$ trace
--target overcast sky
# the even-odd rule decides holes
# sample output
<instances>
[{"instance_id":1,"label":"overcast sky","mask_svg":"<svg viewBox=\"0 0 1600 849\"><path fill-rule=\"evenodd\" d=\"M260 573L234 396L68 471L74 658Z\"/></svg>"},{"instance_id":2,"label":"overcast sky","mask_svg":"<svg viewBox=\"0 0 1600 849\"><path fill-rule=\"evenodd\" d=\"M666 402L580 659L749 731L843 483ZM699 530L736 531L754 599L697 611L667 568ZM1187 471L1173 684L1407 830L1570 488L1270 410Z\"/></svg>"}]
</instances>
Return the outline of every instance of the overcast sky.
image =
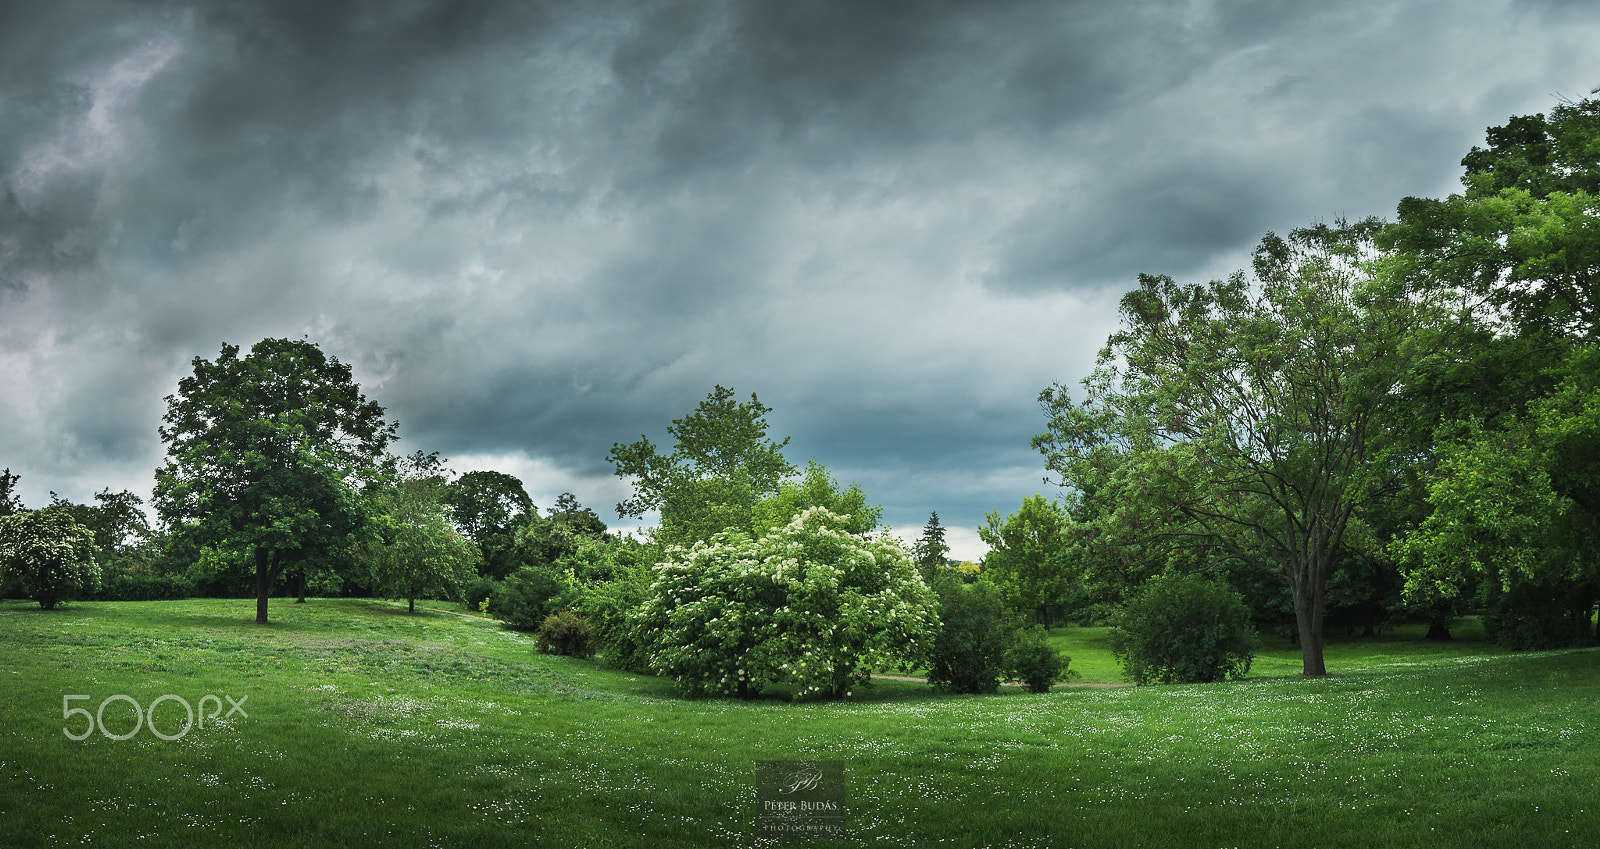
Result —
<instances>
[{"instance_id":1,"label":"overcast sky","mask_svg":"<svg viewBox=\"0 0 1600 849\"><path fill-rule=\"evenodd\" d=\"M1028 439L1044 426L1035 398L1048 383L1081 379L1116 320L1116 300L1145 271L1201 282L1242 266L1261 235L1343 216L1390 215L1403 195L1442 196L1458 188L1459 159L1493 126L1600 87L1600 3L1446 2L574 2L427 0L160 3L8 0L0 6L0 464L20 474L23 501L40 507L51 490L81 502L103 487L148 495L163 452L156 427L190 360L268 337L309 338L354 367L365 392L401 424L397 452L439 451L457 472L488 468L518 475L541 508L569 489L613 525L626 488L603 458L613 442L653 438L721 383L773 407L769 422L797 466L813 457L862 489L909 540L937 509L960 556L982 555L975 529L990 508L1008 513L1048 485Z\"/></svg>"}]
</instances>

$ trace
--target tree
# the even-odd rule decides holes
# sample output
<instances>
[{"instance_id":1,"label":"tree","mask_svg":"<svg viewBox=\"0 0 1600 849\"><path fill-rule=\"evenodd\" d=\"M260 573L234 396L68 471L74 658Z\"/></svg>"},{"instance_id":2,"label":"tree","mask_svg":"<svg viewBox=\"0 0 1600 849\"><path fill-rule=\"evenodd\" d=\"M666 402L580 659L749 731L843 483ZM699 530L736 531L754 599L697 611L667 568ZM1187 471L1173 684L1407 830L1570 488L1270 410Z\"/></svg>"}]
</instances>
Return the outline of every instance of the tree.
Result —
<instances>
[{"instance_id":1,"label":"tree","mask_svg":"<svg viewBox=\"0 0 1600 849\"><path fill-rule=\"evenodd\" d=\"M156 474L155 505L169 526L225 559L244 555L253 561L257 601L257 623L266 624L271 584L290 562L313 553L350 548L368 529L369 509L360 491L374 477L398 426L383 419L384 408L362 396L348 366L329 356L308 340L264 339L241 359L238 346L224 345L216 361L193 358L194 374L179 381L178 393L167 398L168 409L158 433L167 445L167 460Z\"/></svg>"},{"instance_id":2,"label":"tree","mask_svg":"<svg viewBox=\"0 0 1600 849\"><path fill-rule=\"evenodd\" d=\"M14 492L15 485L20 479L20 475L13 474L7 466L0 474L0 516L10 515L21 512L24 508L21 500Z\"/></svg>"},{"instance_id":3,"label":"tree","mask_svg":"<svg viewBox=\"0 0 1600 849\"><path fill-rule=\"evenodd\" d=\"M752 510L751 531L753 536L760 537L784 527L807 509L820 506L845 519L847 532L866 537L878 529L882 514L881 506L867 504L864 492L854 483L843 489L822 464L812 458L801 476L781 481L775 494L758 502Z\"/></svg>"},{"instance_id":4,"label":"tree","mask_svg":"<svg viewBox=\"0 0 1600 849\"><path fill-rule=\"evenodd\" d=\"M1052 624L1052 610L1071 588L1069 571L1066 566L1068 517L1060 506L1038 494L1025 498L1020 509L1002 521L997 510L986 513L986 525L978 529L979 536L991 548L984 560L984 575L1002 590L1012 607L1021 612L1036 613L1048 632Z\"/></svg>"},{"instance_id":5,"label":"tree","mask_svg":"<svg viewBox=\"0 0 1600 849\"><path fill-rule=\"evenodd\" d=\"M848 531L846 518L814 506L780 529L758 540L740 531L724 532L689 549L670 548L672 559L657 566L649 598L632 614L632 631L655 672L675 678L684 692L733 694L750 699L774 684L792 684L795 698L813 694L829 697L848 695L852 685L868 683L872 669L916 663L925 658L938 628L937 602L916 572L900 541L888 533L866 539Z\"/></svg>"},{"instance_id":6,"label":"tree","mask_svg":"<svg viewBox=\"0 0 1600 849\"><path fill-rule=\"evenodd\" d=\"M781 482L795 471L781 453L789 438L777 442L767 438L766 408L752 392L749 402L735 402L733 390L718 385L692 412L672 422L667 429L676 442L671 453L663 455L645 435L631 444L615 443L607 456L619 477L632 478L635 496L616 505L620 517L640 517L652 510L660 510L661 521L654 537L664 544L692 545L728 528L750 533L757 503L778 493Z\"/></svg>"},{"instance_id":7,"label":"tree","mask_svg":"<svg viewBox=\"0 0 1600 849\"><path fill-rule=\"evenodd\" d=\"M937 573L931 585L939 600L939 628L933 644L928 680L937 691L960 694L996 692L1007 671L1007 660L1016 645L1019 626L1015 614L1008 610L998 588L987 582L966 583L954 575Z\"/></svg>"},{"instance_id":8,"label":"tree","mask_svg":"<svg viewBox=\"0 0 1600 849\"><path fill-rule=\"evenodd\" d=\"M426 462L419 452L397 469L398 479L381 490L374 500L381 511L379 538L365 546L366 557L372 569L375 589L390 598L406 598L409 612L415 613L415 598L433 595L458 597L476 575L481 555L476 544L460 534L447 519L444 503L449 486L440 464Z\"/></svg>"},{"instance_id":9,"label":"tree","mask_svg":"<svg viewBox=\"0 0 1600 849\"><path fill-rule=\"evenodd\" d=\"M1444 344L1450 297L1414 286L1411 278L1376 264L1371 239L1382 224L1370 219L1354 225L1319 226L1263 239L1255 254L1253 285L1242 272L1207 285L1181 286L1168 277L1141 275L1139 287L1121 299L1123 329L1110 337L1093 373L1083 381L1088 398L1079 406L1059 384L1040 393L1049 429L1033 441L1064 486L1095 479L1105 453L1122 453L1140 502L1171 516L1174 521L1151 524L1146 538L1221 552L1274 575L1290 587L1305 676L1325 675L1322 622L1328 573L1358 507L1397 488L1402 445L1383 425L1401 419L1397 389L1419 360L1434 356Z\"/></svg>"},{"instance_id":10,"label":"tree","mask_svg":"<svg viewBox=\"0 0 1600 849\"><path fill-rule=\"evenodd\" d=\"M945 541L945 530L941 525L937 512L933 510L920 538L913 548L913 557L925 576L934 574L948 564L949 547Z\"/></svg>"},{"instance_id":11,"label":"tree","mask_svg":"<svg viewBox=\"0 0 1600 849\"><path fill-rule=\"evenodd\" d=\"M450 486L445 499L451 517L458 528L481 549L483 560L483 574L496 578L503 578L518 567L515 557L517 529L537 517L537 510L524 488L522 481L514 476L496 471L472 471L462 475Z\"/></svg>"},{"instance_id":12,"label":"tree","mask_svg":"<svg viewBox=\"0 0 1600 849\"><path fill-rule=\"evenodd\" d=\"M100 569L94 558L94 533L74 520L70 511L55 507L0 516L0 570L9 571L25 596L35 599L47 611L61 602L84 597L98 588L101 580Z\"/></svg>"}]
</instances>

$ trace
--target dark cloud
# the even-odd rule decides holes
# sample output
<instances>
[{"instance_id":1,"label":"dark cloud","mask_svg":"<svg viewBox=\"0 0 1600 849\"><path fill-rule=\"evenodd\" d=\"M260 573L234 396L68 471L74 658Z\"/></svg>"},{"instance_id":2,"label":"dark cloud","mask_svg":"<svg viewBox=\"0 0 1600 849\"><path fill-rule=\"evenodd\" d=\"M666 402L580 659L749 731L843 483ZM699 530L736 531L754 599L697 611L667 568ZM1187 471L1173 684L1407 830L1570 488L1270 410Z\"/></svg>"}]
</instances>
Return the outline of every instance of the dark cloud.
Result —
<instances>
[{"instance_id":1,"label":"dark cloud","mask_svg":"<svg viewBox=\"0 0 1600 849\"><path fill-rule=\"evenodd\" d=\"M148 489L162 402L193 358L269 336L310 337L355 366L367 392L400 420L404 446L506 467L549 501L564 488L603 508L622 496L603 456L612 443L663 431L718 383L761 395L798 463L812 455L883 503L892 522L918 527L932 508L960 528L1039 489L1034 396L1044 384L1081 377L1115 318L1116 295L1142 270L1198 278L1236 269L1260 235L1330 218L1389 213L1400 196L1454 190L1461 156L1492 125L1600 84L1593 44L1600 15L1580 3L1000 2L444 2L15 2L0 4L0 463L21 472L30 504L50 488L81 500L104 486Z\"/></svg>"}]
</instances>

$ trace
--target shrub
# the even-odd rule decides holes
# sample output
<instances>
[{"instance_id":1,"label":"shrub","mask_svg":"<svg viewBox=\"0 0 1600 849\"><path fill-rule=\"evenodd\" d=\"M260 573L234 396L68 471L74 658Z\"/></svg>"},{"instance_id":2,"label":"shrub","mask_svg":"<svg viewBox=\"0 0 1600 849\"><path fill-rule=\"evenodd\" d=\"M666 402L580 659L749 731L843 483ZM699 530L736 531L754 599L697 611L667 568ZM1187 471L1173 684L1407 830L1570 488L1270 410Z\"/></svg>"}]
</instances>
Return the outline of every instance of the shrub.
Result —
<instances>
[{"instance_id":1,"label":"shrub","mask_svg":"<svg viewBox=\"0 0 1600 849\"><path fill-rule=\"evenodd\" d=\"M618 564L612 580L585 585L577 601L576 610L595 627L595 643L603 653L603 659L608 665L634 672L649 672L648 652L629 626L629 617L650 595L651 571L644 564Z\"/></svg>"},{"instance_id":2,"label":"shrub","mask_svg":"<svg viewBox=\"0 0 1600 849\"><path fill-rule=\"evenodd\" d=\"M657 566L650 596L632 615L634 637L647 648L652 670L675 678L686 693L730 693L749 699L772 684L792 684L795 698L815 693L825 696L847 695L851 685L870 681L870 670L920 661L929 649L938 629L936 599L917 574L900 540L887 533L870 539L849 532L849 519L815 506L758 541L740 533L724 532L688 550L669 548L672 559Z\"/></svg>"},{"instance_id":3,"label":"shrub","mask_svg":"<svg viewBox=\"0 0 1600 849\"><path fill-rule=\"evenodd\" d=\"M1006 670L1008 655L1016 641L1017 618L1008 611L999 589L986 581L967 584L958 575L938 574L932 587L940 602L939 629L934 641L928 679L937 691L951 693L995 693Z\"/></svg>"},{"instance_id":4,"label":"shrub","mask_svg":"<svg viewBox=\"0 0 1600 849\"><path fill-rule=\"evenodd\" d=\"M513 629L533 631L538 629L546 617L560 609L570 607L577 594L563 578L548 567L524 566L506 578L495 595L490 597L489 613Z\"/></svg>"},{"instance_id":5,"label":"shrub","mask_svg":"<svg viewBox=\"0 0 1600 849\"><path fill-rule=\"evenodd\" d=\"M1069 671L1070 658L1062 655L1046 642L1043 633L1036 633L1018 639L1008 660L1008 666L1014 679L1022 681L1032 693L1047 693L1055 683L1077 676L1075 672Z\"/></svg>"},{"instance_id":6,"label":"shrub","mask_svg":"<svg viewBox=\"0 0 1600 849\"><path fill-rule=\"evenodd\" d=\"M194 581L185 574L154 575L147 573L123 573L105 580L95 598L106 601L132 601L179 600L193 597Z\"/></svg>"},{"instance_id":7,"label":"shrub","mask_svg":"<svg viewBox=\"0 0 1600 849\"><path fill-rule=\"evenodd\" d=\"M89 597L100 588L102 571L93 558L96 547L93 533L74 519L70 512L62 508L52 507L0 517L0 568L10 572L23 596L37 600L43 609L52 609L60 602Z\"/></svg>"},{"instance_id":8,"label":"shrub","mask_svg":"<svg viewBox=\"0 0 1600 849\"><path fill-rule=\"evenodd\" d=\"M1245 676L1252 662L1256 641L1247 606L1233 589L1201 576L1168 572L1150 579L1135 597L1112 619L1111 650L1128 678L1137 684L1210 682Z\"/></svg>"},{"instance_id":9,"label":"shrub","mask_svg":"<svg viewBox=\"0 0 1600 849\"><path fill-rule=\"evenodd\" d=\"M489 577L483 576L469 582L463 591L462 601L466 610L480 614L483 610L480 605L499 593L501 588L500 583Z\"/></svg>"},{"instance_id":10,"label":"shrub","mask_svg":"<svg viewBox=\"0 0 1600 849\"><path fill-rule=\"evenodd\" d=\"M582 658L589 657L593 652L595 629L586 619L568 610L562 610L546 617L541 624L536 644L539 651Z\"/></svg>"}]
</instances>

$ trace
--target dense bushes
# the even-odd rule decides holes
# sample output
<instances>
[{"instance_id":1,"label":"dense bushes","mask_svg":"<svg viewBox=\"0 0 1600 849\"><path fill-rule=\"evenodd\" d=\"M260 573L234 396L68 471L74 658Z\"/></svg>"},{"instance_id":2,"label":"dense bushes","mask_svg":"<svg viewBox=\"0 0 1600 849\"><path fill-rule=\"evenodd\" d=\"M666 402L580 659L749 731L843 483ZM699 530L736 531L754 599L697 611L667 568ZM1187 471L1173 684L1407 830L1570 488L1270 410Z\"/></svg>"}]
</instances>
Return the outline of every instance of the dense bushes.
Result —
<instances>
[{"instance_id":1,"label":"dense bushes","mask_svg":"<svg viewBox=\"0 0 1600 849\"><path fill-rule=\"evenodd\" d=\"M1250 668L1256 643L1249 609L1234 590L1200 575L1167 573L1152 578L1113 620L1111 640L1113 653L1128 677L1137 684L1210 682L1243 677Z\"/></svg>"},{"instance_id":2,"label":"dense bushes","mask_svg":"<svg viewBox=\"0 0 1600 849\"><path fill-rule=\"evenodd\" d=\"M577 594L560 574L547 567L525 566L510 574L499 586L498 592L490 597L489 613L513 629L532 631L537 630L547 617L558 610L572 606Z\"/></svg>"},{"instance_id":3,"label":"dense bushes","mask_svg":"<svg viewBox=\"0 0 1600 849\"><path fill-rule=\"evenodd\" d=\"M0 570L7 573L23 597L34 599L45 609L52 609L61 602L92 597L102 583L101 569L93 557L96 549L93 533L75 520L68 510L57 507L0 516Z\"/></svg>"},{"instance_id":4,"label":"dense bushes","mask_svg":"<svg viewBox=\"0 0 1600 849\"><path fill-rule=\"evenodd\" d=\"M498 594L501 589L501 584L492 578L485 576L480 577L468 583L463 591L462 602L466 609L474 613L483 613L482 603Z\"/></svg>"},{"instance_id":5,"label":"dense bushes","mask_svg":"<svg viewBox=\"0 0 1600 849\"><path fill-rule=\"evenodd\" d=\"M992 693L997 691L1001 679L1006 677L1008 656L1016 643L1017 619L1007 609L999 589L987 582L965 583L957 575L936 575L932 587L940 602L940 628L934 642L928 680L939 692L958 693Z\"/></svg>"},{"instance_id":6,"label":"dense bushes","mask_svg":"<svg viewBox=\"0 0 1600 849\"><path fill-rule=\"evenodd\" d=\"M95 595L95 599L105 601L146 601L187 599L194 595L194 582L189 576L181 574L159 575L145 573L125 574L108 577Z\"/></svg>"}]
</instances>

